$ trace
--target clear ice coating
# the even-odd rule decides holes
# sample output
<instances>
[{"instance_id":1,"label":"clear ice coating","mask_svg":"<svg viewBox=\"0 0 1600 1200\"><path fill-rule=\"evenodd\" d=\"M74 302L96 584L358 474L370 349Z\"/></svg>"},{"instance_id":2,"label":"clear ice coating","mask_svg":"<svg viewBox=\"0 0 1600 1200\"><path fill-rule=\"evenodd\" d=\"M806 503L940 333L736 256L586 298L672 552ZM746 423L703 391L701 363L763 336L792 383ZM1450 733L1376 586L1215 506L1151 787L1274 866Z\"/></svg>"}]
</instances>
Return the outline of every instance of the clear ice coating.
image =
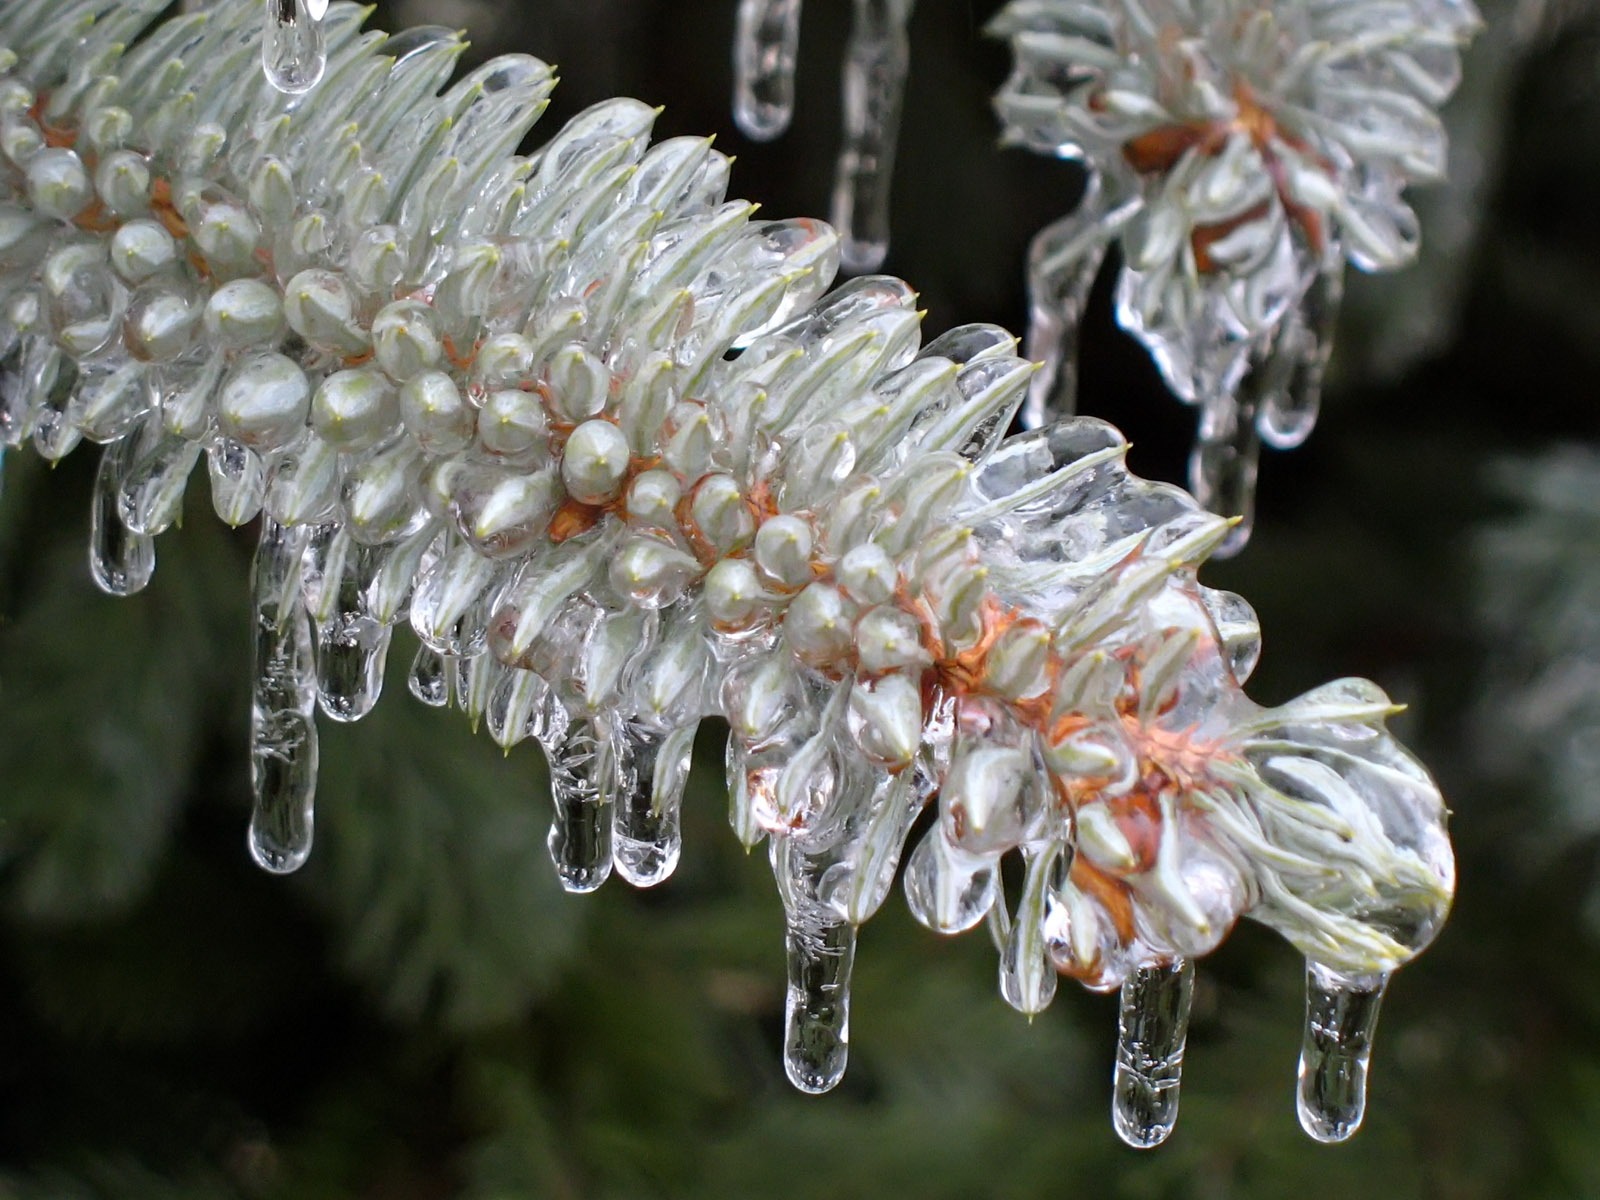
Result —
<instances>
[{"instance_id":1,"label":"clear ice coating","mask_svg":"<svg viewBox=\"0 0 1600 1200\"><path fill-rule=\"evenodd\" d=\"M1249 533L1259 442L1288 449L1304 441L1315 421L1346 262L1366 271L1397 270L1416 256L1419 230L1402 190L1443 176L1447 141L1436 111L1459 82L1461 50L1481 24L1470 0L1353 0L1340 4L1165 0L1084 5L1071 0L1010 0L988 27L1013 45L1014 68L994 100L1008 142L1084 164L1091 179L1078 213L1043 230L1029 257L1030 354L1045 364L1023 416L1031 427L1073 411L1077 328L1089 289L1111 243L1121 250L1116 296L1118 322L1146 346L1175 395L1200 409L1190 487L1213 511L1241 520L1221 554L1240 549Z\"/></svg>"},{"instance_id":2,"label":"clear ice coating","mask_svg":"<svg viewBox=\"0 0 1600 1200\"><path fill-rule=\"evenodd\" d=\"M794 81L802 0L741 0L737 11L734 56L735 78L734 119L740 130L756 141L772 140L786 131L792 121L794 105Z\"/></svg>"},{"instance_id":3,"label":"clear ice coating","mask_svg":"<svg viewBox=\"0 0 1600 1200\"><path fill-rule=\"evenodd\" d=\"M860 274L880 268L889 248L891 184L910 54L907 26L916 0L854 0L852 28L845 47L842 75L843 133L832 192L830 218L839 235L839 251L845 271ZM739 129L755 140L770 141L783 133L793 120L794 78L802 0L740 0L734 48L735 77L734 118Z\"/></svg>"},{"instance_id":4,"label":"clear ice coating","mask_svg":"<svg viewBox=\"0 0 1600 1200\"><path fill-rule=\"evenodd\" d=\"M1151 1148L1166 1140L1175 1126L1179 1107L1182 1066L1193 992L1194 968L1188 960L1140 967L1123 982L1120 993L1118 1041L1113 1082L1113 1125L1122 1141L1136 1148Z\"/></svg>"},{"instance_id":5,"label":"clear ice coating","mask_svg":"<svg viewBox=\"0 0 1600 1200\"><path fill-rule=\"evenodd\" d=\"M327 63L323 20L330 0L264 0L266 9L261 52L262 64L267 80L279 91L293 96L309 92L323 78Z\"/></svg>"},{"instance_id":6,"label":"clear ice coating","mask_svg":"<svg viewBox=\"0 0 1600 1200\"><path fill-rule=\"evenodd\" d=\"M1341 1143L1358 1130L1365 1114L1367 1082L1373 1038L1388 977L1384 974L1350 977L1314 962L1308 964L1306 1023L1298 1071L1297 1112L1302 1129L1318 1142Z\"/></svg>"},{"instance_id":7,"label":"clear ice coating","mask_svg":"<svg viewBox=\"0 0 1600 1200\"><path fill-rule=\"evenodd\" d=\"M1003 328L966 324L924 343L913 288L885 275L836 283L842 237L821 221L752 219L753 205L728 198L729 161L702 138L649 140L655 109L623 98L586 109L526 158L515 154L555 83L549 67L525 54L490 60L448 84L463 43L447 30L363 35L364 9L338 2L325 12L326 83L290 104L255 73L257 9L210 4L155 26L163 1L39 0L0 9L0 298L0 442L59 458L84 439L103 446L90 521L91 570L102 588L135 591L202 460L220 520L261 523L253 574L250 853L269 871L295 870L311 850L318 714L356 722L376 705L394 627L405 622L420 640L407 688L423 704L460 710L505 750L532 739L548 757L554 813L548 848L566 888L591 891L614 872L639 887L661 883L682 856L680 815L694 734L707 717L726 721L731 824L747 848L766 840L787 923L786 1070L807 1091L826 1091L844 1072L856 932L885 903L900 867L912 915L936 932L995 931L1000 995L1024 1014L1044 1009L1062 977L1124 995L1116 1090L1120 1129L1147 1143L1171 1129L1190 968L1247 916L1276 930L1314 964L1306 1087L1317 1130L1349 1128L1375 998L1362 990L1426 948L1447 915L1455 874L1438 786L1384 727L1394 707L1374 684L1345 678L1269 709L1245 695L1261 632L1246 600L1199 584L1197 570L1235 530L1178 489L1129 474L1126 441L1107 423L1072 416L1007 436L1038 374ZM1329 275L1215 407L1214 443L1244 464L1251 427L1287 443L1307 429L1337 280ZM1081 295L1102 224L1150 217L1138 195L1040 239L1037 267L1060 296ZM908 6L865 6L869 29L889 37ZM1239 489L1237 470L1219 452L1216 486Z\"/></svg>"}]
</instances>

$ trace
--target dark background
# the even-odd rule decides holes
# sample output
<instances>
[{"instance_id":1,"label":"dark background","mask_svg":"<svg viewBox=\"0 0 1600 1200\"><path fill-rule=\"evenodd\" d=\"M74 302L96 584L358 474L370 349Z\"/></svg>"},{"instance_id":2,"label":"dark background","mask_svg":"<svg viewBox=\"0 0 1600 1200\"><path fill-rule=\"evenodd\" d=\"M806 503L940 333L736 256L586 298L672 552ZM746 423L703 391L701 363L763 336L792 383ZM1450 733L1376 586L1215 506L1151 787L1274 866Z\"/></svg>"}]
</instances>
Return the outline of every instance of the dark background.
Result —
<instances>
[{"instance_id":1,"label":"dark background","mask_svg":"<svg viewBox=\"0 0 1600 1200\"><path fill-rule=\"evenodd\" d=\"M1600 904L1594 899L1600 800L1600 462L1590 450L1600 424L1600 14L1579 3L1492 7L1456 103L1453 184L1422 195L1424 260L1401 276L1353 280L1321 424L1305 449L1264 456L1257 534L1244 556L1204 575L1257 605L1267 645L1251 694L1268 704L1341 674L1370 675L1411 707L1394 725L1439 775L1451 802L1461 879L1457 911L1436 946L1394 980L1380 1034L1367 1127L1346 1147L1313 1145L1293 1118L1302 965L1286 944L1248 924L1201 966L1180 1123L1167 1146L1142 1155L1119 1145L1107 1120L1115 1001L1068 988L1031 1024L997 998L994 953L982 934L945 942L916 927L896 895L861 937L850 1074L827 1098L797 1095L781 1075L782 920L762 853L745 856L725 829L719 730L703 731L678 875L648 895L614 882L592 899L562 896L544 855L544 768L528 743L503 760L491 743L403 694L410 646L397 637L387 701L359 727L325 726L316 855L288 881L259 874L245 856L248 531L224 533L197 485L184 527L159 540L160 569L147 593L116 602L93 591L83 559L92 457L77 454L55 470L9 454L0 516L0 1197L366 1198L691 1197L1583 1197L1600 1195ZM737 135L728 114L734 0L403 0L373 18L387 27L427 20L469 28L476 55L522 49L559 64L565 79L536 138L590 102L623 92L667 105L657 135L713 132L738 159L733 186L776 216L825 212L838 126L838 62L849 20L844 0L811 0L804 17L796 127L767 147ZM1076 200L1076 169L998 147L987 98L1006 73L1008 52L980 32L997 3L923 0L916 16L888 269L921 288L928 335L969 320L1023 327L1022 258L1029 235ZM1124 427L1140 474L1180 479L1193 415L1167 396L1139 348L1113 328L1103 279L1087 327L1081 406Z\"/></svg>"}]
</instances>

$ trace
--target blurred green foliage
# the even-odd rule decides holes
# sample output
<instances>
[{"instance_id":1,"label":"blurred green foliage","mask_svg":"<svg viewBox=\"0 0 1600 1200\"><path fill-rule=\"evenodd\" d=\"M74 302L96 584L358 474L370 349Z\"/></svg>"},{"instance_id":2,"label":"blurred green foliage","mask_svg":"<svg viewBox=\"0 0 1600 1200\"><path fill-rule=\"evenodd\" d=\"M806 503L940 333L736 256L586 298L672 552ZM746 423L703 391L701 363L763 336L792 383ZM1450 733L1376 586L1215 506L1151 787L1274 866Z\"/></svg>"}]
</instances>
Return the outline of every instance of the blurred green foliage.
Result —
<instances>
[{"instance_id":1,"label":"blurred green foliage","mask_svg":"<svg viewBox=\"0 0 1600 1200\"><path fill-rule=\"evenodd\" d=\"M1338 674L1367 673L1411 705L1400 730L1445 781L1462 870L1459 909L1437 946L1395 980L1380 1037L1368 1125L1347 1147L1316 1147L1297 1130L1291 1092L1301 1013L1300 964L1276 938L1246 927L1201 968L1179 1130L1164 1149L1140 1155L1117 1144L1107 1119L1114 1002L1070 989L1030 1024L996 998L994 954L981 935L943 943L915 926L896 897L862 936L850 1073L837 1093L814 1099L789 1090L779 1064L783 976L780 914L762 854L744 855L725 830L718 730L701 733L679 874L649 894L614 883L587 900L561 895L544 855L544 767L528 745L509 755L404 695L410 646L396 640L386 702L356 728L325 726L316 855L297 878L260 875L244 855L248 534L220 531L197 484L184 528L160 539L155 583L128 601L95 594L84 565L89 456L54 470L8 455L0 542L0 1200L382 1200L677 1197L1158 1198L1550 1198L1600 1196L1600 941L1582 911L1592 883L1597 821L1558 821L1560 775L1501 753L1517 731L1495 715L1506 619L1482 623L1485 589L1565 578L1581 549L1558 535L1483 553L1474 530L1522 504L1487 486L1489 464L1560 441L1595 440L1600 315L1600 19L1590 7L1524 4L1492 10L1457 118L1465 183L1436 201L1437 247L1412 274L1355 289L1336 390L1309 448L1265 462L1263 511L1249 552L1207 576L1257 603L1268 650L1252 692L1269 704ZM1004 52L977 32L994 4L926 0L917 16L890 268L923 286L930 333L966 319L1021 325L1021 258L1029 234L1072 201L1073 168L995 150L985 99L1005 70ZM588 102L622 91L670 103L662 133L726 130L732 0L547 0L520 6L408 0L402 16L485 24L478 53L530 49L562 63L566 79L544 129ZM779 213L823 210L837 118L837 62L848 6L814 3L806 10L797 129L774 147L722 139L740 158L735 185ZM1141 473L1178 478L1190 415L1164 395L1140 352L1112 328L1104 294L1090 318L1083 405L1128 429ZM1564 636L1530 595L1523 618L1556 657Z\"/></svg>"}]
</instances>

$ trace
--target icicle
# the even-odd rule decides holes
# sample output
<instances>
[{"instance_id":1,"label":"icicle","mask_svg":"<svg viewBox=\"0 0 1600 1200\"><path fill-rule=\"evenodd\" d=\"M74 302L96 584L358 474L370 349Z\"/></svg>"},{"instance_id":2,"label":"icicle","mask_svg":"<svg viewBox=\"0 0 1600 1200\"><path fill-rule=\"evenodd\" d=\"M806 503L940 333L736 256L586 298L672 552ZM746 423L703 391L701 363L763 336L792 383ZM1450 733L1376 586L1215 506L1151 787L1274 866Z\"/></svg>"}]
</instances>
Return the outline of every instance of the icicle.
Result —
<instances>
[{"instance_id":1,"label":"icicle","mask_svg":"<svg viewBox=\"0 0 1600 1200\"><path fill-rule=\"evenodd\" d=\"M1120 996L1119 1039L1114 1077L1113 1124L1122 1141L1136 1148L1150 1148L1163 1142L1172 1132L1178 1113L1182 1063L1193 990L1194 968L1189 960L1181 959L1171 963L1140 967L1123 983Z\"/></svg>"},{"instance_id":2,"label":"icicle","mask_svg":"<svg viewBox=\"0 0 1600 1200\"><path fill-rule=\"evenodd\" d=\"M262 47L262 63L268 81L281 92L296 95L308 92L321 80L326 67L326 56L323 20L330 0L266 0L265 26Z\"/></svg>"},{"instance_id":3,"label":"icicle","mask_svg":"<svg viewBox=\"0 0 1600 1200\"><path fill-rule=\"evenodd\" d=\"M1223 559L1239 552L1247 542L1252 528L1260 444L1254 399L1242 384L1237 397L1221 392L1202 401L1196 439L1189 461L1189 482L1194 495L1209 511L1239 520L1213 555Z\"/></svg>"},{"instance_id":4,"label":"icicle","mask_svg":"<svg viewBox=\"0 0 1600 1200\"><path fill-rule=\"evenodd\" d=\"M150 536L133 532L123 524L118 510L121 482L136 449L136 438L129 436L108 445L103 450L95 481L91 512L89 558L92 577L99 588L110 595L127 596L139 592L150 582L155 565L154 541Z\"/></svg>"},{"instance_id":5,"label":"icicle","mask_svg":"<svg viewBox=\"0 0 1600 1200\"><path fill-rule=\"evenodd\" d=\"M848 1062L850 981L857 940L856 927L816 904L786 905L787 980L784 1059L787 1077L799 1089L814 1094L828 1091L841 1080Z\"/></svg>"},{"instance_id":6,"label":"icicle","mask_svg":"<svg viewBox=\"0 0 1600 1200\"><path fill-rule=\"evenodd\" d=\"M1099 175L1091 175L1080 203L1071 214L1043 228L1031 241L1028 255L1029 325L1025 345L1025 355L1042 366L1031 382L1021 416L1025 428L1037 428L1076 412L1079 334L1083 313L1112 237L1138 207L1133 203L1109 211Z\"/></svg>"},{"instance_id":7,"label":"icicle","mask_svg":"<svg viewBox=\"0 0 1600 1200\"><path fill-rule=\"evenodd\" d=\"M915 0L856 0L852 31L847 45L843 84L844 139L837 165L832 207L832 222L840 234L842 263L846 270L856 273L872 272L882 265L888 251L890 187L909 53L906 27Z\"/></svg>"},{"instance_id":8,"label":"icicle","mask_svg":"<svg viewBox=\"0 0 1600 1200\"><path fill-rule=\"evenodd\" d=\"M450 671L449 664L445 657L424 643L419 648L409 673L408 688L416 698L431 707L444 707L450 703Z\"/></svg>"},{"instance_id":9,"label":"icicle","mask_svg":"<svg viewBox=\"0 0 1600 1200\"><path fill-rule=\"evenodd\" d=\"M590 717L570 715L543 744L547 755L555 814L546 843L563 889L573 893L589 893L604 883L612 868L612 818L605 800L615 789L602 787L601 772L615 767L614 755Z\"/></svg>"},{"instance_id":10,"label":"icicle","mask_svg":"<svg viewBox=\"0 0 1600 1200\"><path fill-rule=\"evenodd\" d=\"M1318 963L1308 962L1306 1023L1298 1071L1297 1110L1301 1126L1315 1140L1326 1143L1342 1142L1354 1134L1361 1124L1365 1113L1367 1079L1373 1038L1388 975L1346 976Z\"/></svg>"},{"instance_id":11,"label":"icicle","mask_svg":"<svg viewBox=\"0 0 1600 1200\"><path fill-rule=\"evenodd\" d=\"M794 78L802 0L741 0L738 10L734 52L735 81L734 120L739 129L754 140L767 141L780 136L792 122L794 100Z\"/></svg>"},{"instance_id":12,"label":"icicle","mask_svg":"<svg viewBox=\"0 0 1600 1200\"><path fill-rule=\"evenodd\" d=\"M613 860L618 873L632 885L644 888L662 882L674 872L681 853L680 808L687 780L696 726L687 726L664 735L629 721L622 723L619 738L619 770L621 788L614 816Z\"/></svg>"},{"instance_id":13,"label":"icicle","mask_svg":"<svg viewBox=\"0 0 1600 1200\"><path fill-rule=\"evenodd\" d=\"M275 873L289 873L302 866L311 851L318 745L314 716L316 693L311 631L300 588L301 565L309 533L305 527L283 527L267 517L263 525L253 568L252 585L256 614L256 642L251 731L253 807L249 836L250 853L261 867Z\"/></svg>"}]
</instances>

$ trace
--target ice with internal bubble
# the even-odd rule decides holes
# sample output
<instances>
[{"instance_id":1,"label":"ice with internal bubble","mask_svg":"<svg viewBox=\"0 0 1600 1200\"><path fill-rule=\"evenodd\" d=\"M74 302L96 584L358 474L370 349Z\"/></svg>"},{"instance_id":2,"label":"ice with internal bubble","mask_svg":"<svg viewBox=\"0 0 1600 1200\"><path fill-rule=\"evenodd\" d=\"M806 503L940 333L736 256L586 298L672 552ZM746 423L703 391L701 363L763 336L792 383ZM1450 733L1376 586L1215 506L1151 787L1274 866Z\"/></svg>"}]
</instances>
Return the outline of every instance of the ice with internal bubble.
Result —
<instances>
[{"instance_id":1,"label":"ice with internal bubble","mask_svg":"<svg viewBox=\"0 0 1600 1200\"><path fill-rule=\"evenodd\" d=\"M1346 261L1364 271L1393 271L1416 256L1418 223L1402 194L1407 185L1440 179L1445 169L1445 134L1436 112L1459 82L1460 51L1481 25L1470 0L1361 0L1339 4L1159 0L1090 6L1066 0L1010 0L988 27L1012 44L1014 69L994 100L1008 142L1084 164L1090 178L1077 212L1038 233L1029 254L1030 354L1045 364L1023 417L1032 426L1074 410L1077 330L1089 290L1110 245L1121 251L1115 304L1119 323L1145 344L1174 394L1199 409L1199 430L1190 464L1191 488L1211 510L1242 520L1221 553L1237 550L1248 537L1260 440L1281 449L1302 443L1315 421Z\"/></svg>"},{"instance_id":2,"label":"ice with internal bubble","mask_svg":"<svg viewBox=\"0 0 1600 1200\"><path fill-rule=\"evenodd\" d=\"M1373 1035L1387 978L1384 973L1352 978L1315 963L1308 965L1306 1025L1298 1072L1297 1111L1302 1128L1318 1142L1333 1143L1344 1141L1354 1134L1363 1121Z\"/></svg>"},{"instance_id":3,"label":"ice with internal bubble","mask_svg":"<svg viewBox=\"0 0 1600 1200\"><path fill-rule=\"evenodd\" d=\"M885 902L898 872L915 918L946 935L986 925L998 941L1000 995L1028 1015L1048 1005L1062 976L1123 996L1114 1113L1123 1136L1150 1145L1171 1129L1192 969L1246 915L1279 931L1312 965L1302 1111L1318 1137L1355 1128L1378 981L1426 947L1447 913L1455 878L1438 787L1383 727L1394 707L1373 684L1344 679L1267 710L1241 690L1261 650L1249 603L1198 584L1199 566L1234 534L1184 491L1131 476L1118 431L1082 417L1007 436L1038 375L1004 329L963 325L925 343L911 286L876 274L833 286L850 241L817 220L768 221L727 195L729 161L701 138L649 142L655 110L629 99L594 105L526 158L514 155L554 84L549 67L525 55L493 60L446 87L461 41L446 30L361 34L362 9L336 3L322 16L327 78L304 98L287 100L252 68L262 37L252 5L211 5L149 28L162 4L69 0L0 10L0 436L54 458L84 439L103 445L89 522L92 575L110 592L137 590L202 458L219 519L260 525L253 573L250 852L269 871L293 871L311 851L318 717L357 722L378 703L395 626L421 639L406 682L416 700L460 711L504 749L535 741L549 760L553 815L547 846L565 888L592 891L614 872L635 886L661 885L683 855L681 810L695 734L707 717L726 721L730 823L746 847L765 840L786 919L786 1072L808 1092L832 1088L845 1069L856 932ZM1288 443L1308 427L1319 343L1337 293L1325 290L1236 397ZM1063 296L1083 291L1078 230L1063 224L1046 247ZM910 5L862 5L884 37ZM1216 444L1245 452L1242 417Z\"/></svg>"}]
</instances>

